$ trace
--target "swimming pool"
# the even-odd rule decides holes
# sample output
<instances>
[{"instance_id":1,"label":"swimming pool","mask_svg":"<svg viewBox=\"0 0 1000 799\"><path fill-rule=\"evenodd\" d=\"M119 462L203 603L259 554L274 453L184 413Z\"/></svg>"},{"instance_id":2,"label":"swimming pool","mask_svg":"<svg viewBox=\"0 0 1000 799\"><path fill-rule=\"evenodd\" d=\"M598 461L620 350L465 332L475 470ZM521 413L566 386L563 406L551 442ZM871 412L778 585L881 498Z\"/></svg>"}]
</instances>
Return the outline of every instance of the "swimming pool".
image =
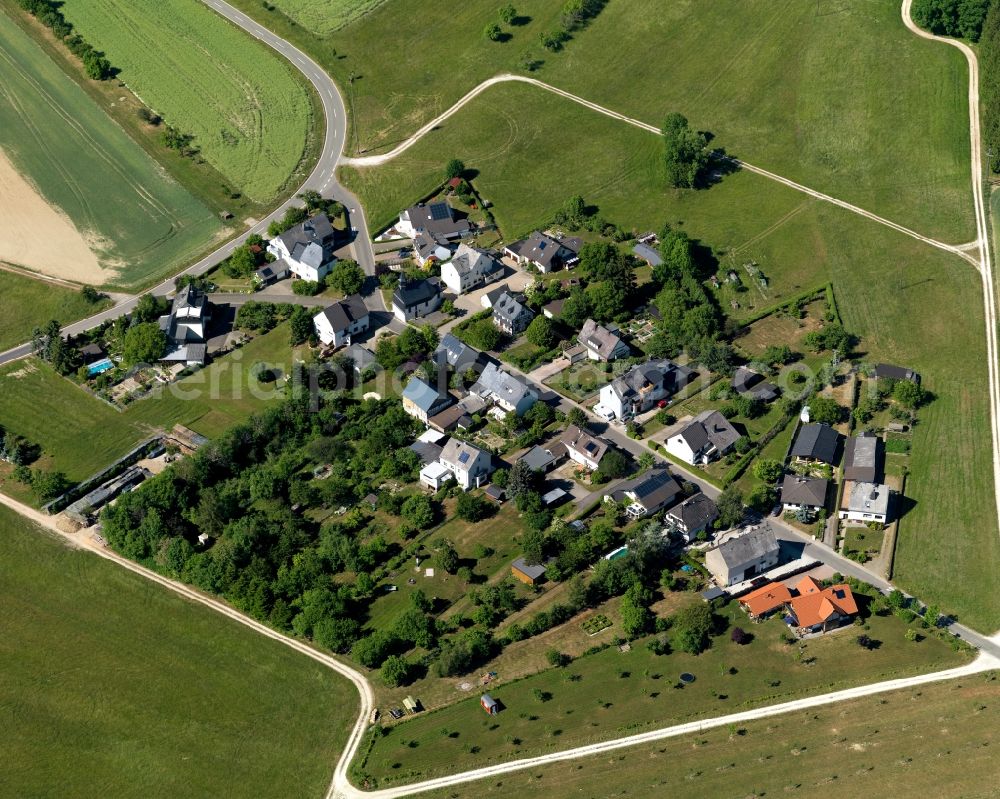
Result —
<instances>
[{"instance_id":1,"label":"swimming pool","mask_svg":"<svg viewBox=\"0 0 1000 799\"><path fill-rule=\"evenodd\" d=\"M114 368L114 363L109 358L105 358L92 364L87 367L89 376L97 375Z\"/></svg>"}]
</instances>

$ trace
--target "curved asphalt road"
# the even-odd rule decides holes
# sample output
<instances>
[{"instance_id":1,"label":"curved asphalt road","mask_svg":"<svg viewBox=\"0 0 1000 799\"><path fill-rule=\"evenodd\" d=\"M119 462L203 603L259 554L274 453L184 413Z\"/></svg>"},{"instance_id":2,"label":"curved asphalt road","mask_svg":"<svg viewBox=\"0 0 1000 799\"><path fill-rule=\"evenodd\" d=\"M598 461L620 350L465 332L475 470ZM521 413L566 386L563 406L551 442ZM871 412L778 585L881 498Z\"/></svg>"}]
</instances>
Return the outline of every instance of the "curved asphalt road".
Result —
<instances>
[{"instance_id":1,"label":"curved asphalt road","mask_svg":"<svg viewBox=\"0 0 1000 799\"><path fill-rule=\"evenodd\" d=\"M207 5L234 24L272 48L285 58L309 80L321 101L325 120L325 138L320 156L312 172L295 193L310 189L344 204L349 213L350 225L355 233L353 249L357 261L367 275L375 276L375 259L363 209L356 196L339 183L336 176L336 169L341 158L346 138L346 110L337 86L321 67L297 48L260 25L245 14L221 0L201 0ZM255 225L231 239L210 254L150 290L153 295L166 296L173 292L175 278L180 275L204 275L226 258L252 234L265 232L271 221L282 216L286 209L296 203L294 195ZM139 299L136 295L100 313L64 327L64 336L77 335L131 311ZM27 343L0 353L0 365L31 355L31 345ZM365 299L371 310L380 311L385 310L380 291L376 291Z\"/></svg>"}]
</instances>

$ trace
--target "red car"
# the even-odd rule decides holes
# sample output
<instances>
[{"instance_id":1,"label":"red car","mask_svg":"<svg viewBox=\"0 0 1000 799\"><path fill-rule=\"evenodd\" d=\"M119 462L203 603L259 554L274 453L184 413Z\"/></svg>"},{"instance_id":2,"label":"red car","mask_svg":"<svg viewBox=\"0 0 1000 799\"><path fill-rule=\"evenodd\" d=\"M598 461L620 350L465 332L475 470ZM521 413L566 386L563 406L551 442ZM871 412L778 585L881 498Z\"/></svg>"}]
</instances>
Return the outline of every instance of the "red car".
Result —
<instances>
[{"instance_id":1,"label":"red car","mask_svg":"<svg viewBox=\"0 0 1000 799\"><path fill-rule=\"evenodd\" d=\"M666 408L669 404L667 400L660 400L657 404L658 408L662 409Z\"/></svg>"}]
</instances>

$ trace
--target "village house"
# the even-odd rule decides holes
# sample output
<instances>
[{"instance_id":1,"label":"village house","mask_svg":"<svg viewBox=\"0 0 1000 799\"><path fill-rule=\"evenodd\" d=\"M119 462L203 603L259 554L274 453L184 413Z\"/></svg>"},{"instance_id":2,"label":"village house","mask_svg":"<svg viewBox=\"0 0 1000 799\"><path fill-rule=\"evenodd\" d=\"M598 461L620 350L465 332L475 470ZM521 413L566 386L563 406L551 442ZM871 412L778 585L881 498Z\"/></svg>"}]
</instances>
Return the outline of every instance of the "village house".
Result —
<instances>
[{"instance_id":1,"label":"village house","mask_svg":"<svg viewBox=\"0 0 1000 799\"><path fill-rule=\"evenodd\" d=\"M428 278L412 281L408 281L405 275L401 273L397 289L394 292L392 300L393 312L396 318L405 323L413 319L425 316L437 310L442 302L440 283L438 278L433 276Z\"/></svg>"},{"instance_id":2,"label":"village house","mask_svg":"<svg viewBox=\"0 0 1000 799\"><path fill-rule=\"evenodd\" d=\"M344 356L351 360L354 373L360 377L370 369L374 370L380 368L375 357L373 352L360 344L350 344L344 352Z\"/></svg>"},{"instance_id":3,"label":"village house","mask_svg":"<svg viewBox=\"0 0 1000 799\"><path fill-rule=\"evenodd\" d=\"M877 379L881 379L904 380L918 384L921 382L921 376L913 370L906 367L883 363L879 363L874 366L872 374Z\"/></svg>"},{"instance_id":4,"label":"village house","mask_svg":"<svg viewBox=\"0 0 1000 799\"><path fill-rule=\"evenodd\" d=\"M443 335L433 356L434 362L441 368L447 367L455 374L464 375L471 369L478 374L491 360L487 355L465 343L449 332Z\"/></svg>"},{"instance_id":5,"label":"village house","mask_svg":"<svg viewBox=\"0 0 1000 799\"><path fill-rule=\"evenodd\" d=\"M741 366L736 370L732 382L733 389L739 394L768 403L778 398L780 391L778 387L764 379L763 375L745 366Z\"/></svg>"},{"instance_id":6,"label":"village house","mask_svg":"<svg viewBox=\"0 0 1000 799\"><path fill-rule=\"evenodd\" d=\"M700 492L679 503L667 511L664 522L667 529L677 534L687 543L694 541L702 532L707 530L715 522L719 515L716 504L704 494Z\"/></svg>"},{"instance_id":7,"label":"village house","mask_svg":"<svg viewBox=\"0 0 1000 799\"><path fill-rule=\"evenodd\" d=\"M611 445L607 440L592 435L586 431L575 425L569 425L559 440L565 447L570 460L592 471L598 470L601 461Z\"/></svg>"},{"instance_id":8,"label":"village house","mask_svg":"<svg viewBox=\"0 0 1000 799\"><path fill-rule=\"evenodd\" d=\"M728 587L744 582L764 573L778 565L780 550L775 534L767 522L759 526L748 528L726 535L714 546L706 551L705 564L720 587Z\"/></svg>"},{"instance_id":9,"label":"village house","mask_svg":"<svg viewBox=\"0 0 1000 799\"><path fill-rule=\"evenodd\" d=\"M682 497L682 488L675 478L664 468L657 468L622 483L612 494L605 496L605 501L626 502L626 515L633 520L652 515L675 504Z\"/></svg>"},{"instance_id":10,"label":"village house","mask_svg":"<svg viewBox=\"0 0 1000 799\"><path fill-rule=\"evenodd\" d=\"M489 453L473 445L452 437L444 446L438 461L424 467L420 473L420 481L435 491L449 480L453 478L463 490L479 487L487 481L493 470L492 457Z\"/></svg>"},{"instance_id":11,"label":"village house","mask_svg":"<svg viewBox=\"0 0 1000 799\"><path fill-rule=\"evenodd\" d=\"M466 431L472 428L474 424L473 420L461 405L455 404L429 417L427 424L433 429L443 433L458 430Z\"/></svg>"},{"instance_id":12,"label":"village house","mask_svg":"<svg viewBox=\"0 0 1000 799\"><path fill-rule=\"evenodd\" d=\"M369 313L363 298L357 293L343 300L333 303L315 316L313 322L318 338L324 345L338 347L352 344L352 337L369 329Z\"/></svg>"},{"instance_id":13,"label":"village house","mask_svg":"<svg viewBox=\"0 0 1000 799\"><path fill-rule=\"evenodd\" d=\"M623 421L651 409L658 403L671 397L691 382L696 373L692 370L664 359L639 364L601 389L599 403L593 410L607 420L616 419Z\"/></svg>"},{"instance_id":14,"label":"village house","mask_svg":"<svg viewBox=\"0 0 1000 799\"><path fill-rule=\"evenodd\" d=\"M840 583L823 589L812 577L806 576L796 585L791 599L786 606L789 626L795 628L799 635L820 633L841 627L852 622L858 611L856 600L849 585Z\"/></svg>"},{"instance_id":15,"label":"village house","mask_svg":"<svg viewBox=\"0 0 1000 799\"><path fill-rule=\"evenodd\" d=\"M523 462L530 470L545 474L567 457L567 449L561 441L557 441L545 447L538 445L534 446L518 458L517 462Z\"/></svg>"},{"instance_id":16,"label":"village house","mask_svg":"<svg viewBox=\"0 0 1000 799\"><path fill-rule=\"evenodd\" d=\"M461 243L454 256L441 266L441 279L448 289L457 295L476 289L502 276L504 268L487 253Z\"/></svg>"},{"instance_id":17,"label":"village house","mask_svg":"<svg viewBox=\"0 0 1000 799\"><path fill-rule=\"evenodd\" d=\"M506 412L521 416L538 400L538 394L534 389L520 378L502 370L494 363L490 362L484 368L477 381L470 389L470 393L480 397L486 404L491 402Z\"/></svg>"},{"instance_id":18,"label":"village house","mask_svg":"<svg viewBox=\"0 0 1000 799\"><path fill-rule=\"evenodd\" d=\"M413 239L412 249L414 259L419 266L426 268L434 263L448 260L452 255L452 247L450 242L442 236L423 233L419 233Z\"/></svg>"},{"instance_id":19,"label":"village house","mask_svg":"<svg viewBox=\"0 0 1000 799\"><path fill-rule=\"evenodd\" d=\"M284 279L288 278L290 274L288 262L283 260L277 260L272 263L266 263L257 268L253 277L254 283L259 287L267 286Z\"/></svg>"},{"instance_id":20,"label":"village house","mask_svg":"<svg viewBox=\"0 0 1000 799\"><path fill-rule=\"evenodd\" d=\"M662 265L663 261L659 252L656 248L645 242L639 242L633 247L632 251L635 256L645 262L648 266L653 267Z\"/></svg>"},{"instance_id":21,"label":"village house","mask_svg":"<svg viewBox=\"0 0 1000 799\"><path fill-rule=\"evenodd\" d=\"M403 408L407 413L425 424L427 423L429 418L439 413L449 406L453 404L454 400L448 393L431 384L424 379L413 374L409 379L402 393L402 402Z\"/></svg>"},{"instance_id":22,"label":"village house","mask_svg":"<svg viewBox=\"0 0 1000 799\"><path fill-rule=\"evenodd\" d=\"M511 568L511 573L514 578L528 585L535 585L545 581L546 566L542 564L528 564L522 556L513 561Z\"/></svg>"},{"instance_id":23,"label":"village house","mask_svg":"<svg viewBox=\"0 0 1000 799\"><path fill-rule=\"evenodd\" d=\"M606 362L629 356L630 352L629 346L613 331L596 323L593 319L587 319L582 327L578 337L578 342L586 348L588 359Z\"/></svg>"},{"instance_id":24,"label":"village house","mask_svg":"<svg viewBox=\"0 0 1000 799\"><path fill-rule=\"evenodd\" d=\"M683 428L669 437L664 445L668 453L690 465L705 465L720 457L733 448L740 435L730 422L718 411L709 409L699 414Z\"/></svg>"},{"instance_id":25,"label":"village house","mask_svg":"<svg viewBox=\"0 0 1000 799\"><path fill-rule=\"evenodd\" d=\"M791 453L792 459L801 464L812 464L821 463L833 466L837 464L837 458L841 437L839 433L824 422L817 424L807 424L802 426L794 443Z\"/></svg>"},{"instance_id":26,"label":"village house","mask_svg":"<svg viewBox=\"0 0 1000 799\"><path fill-rule=\"evenodd\" d=\"M890 513L891 490L885 485L871 482L853 481L845 481L838 515L841 520L864 523L873 522L883 524L887 523Z\"/></svg>"},{"instance_id":27,"label":"village house","mask_svg":"<svg viewBox=\"0 0 1000 799\"><path fill-rule=\"evenodd\" d=\"M413 239L422 233L432 238L436 237L448 241L455 240L470 234L470 224L466 218L456 218L455 212L446 201L438 201L428 204L421 203L402 211L395 227L400 234Z\"/></svg>"},{"instance_id":28,"label":"village house","mask_svg":"<svg viewBox=\"0 0 1000 799\"><path fill-rule=\"evenodd\" d=\"M327 214L318 214L269 240L267 252L274 256L277 262L271 268L276 272L287 271L301 280L317 282L325 277L336 260L334 253L336 236Z\"/></svg>"},{"instance_id":29,"label":"village house","mask_svg":"<svg viewBox=\"0 0 1000 799\"><path fill-rule=\"evenodd\" d=\"M534 318L534 314L524 303L523 295L516 295L506 291L498 296L492 304L492 317L494 325L501 331L510 336L518 336L523 332Z\"/></svg>"},{"instance_id":30,"label":"village house","mask_svg":"<svg viewBox=\"0 0 1000 799\"><path fill-rule=\"evenodd\" d=\"M755 621L765 619L777 611L785 609L792 598L792 590L783 583L768 583L741 597L739 603L742 609Z\"/></svg>"},{"instance_id":31,"label":"village house","mask_svg":"<svg viewBox=\"0 0 1000 799\"><path fill-rule=\"evenodd\" d=\"M843 468L845 480L876 483L881 481L884 461L884 446L882 439L869 432L865 431L847 440L845 447Z\"/></svg>"},{"instance_id":32,"label":"village house","mask_svg":"<svg viewBox=\"0 0 1000 799\"><path fill-rule=\"evenodd\" d=\"M211 316L210 305L204 291L190 284L178 290L172 301L169 313L159 318L158 323L161 330L165 333L168 344L166 352L160 361L171 363L182 363L186 365L201 365L205 363L207 353L206 334L207 323Z\"/></svg>"},{"instance_id":33,"label":"village house","mask_svg":"<svg viewBox=\"0 0 1000 799\"><path fill-rule=\"evenodd\" d=\"M795 475L786 475L781 486L781 500L783 508L786 512L805 510L811 513L816 513L825 507L830 481L824 478L819 478Z\"/></svg>"},{"instance_id":34,"label":"village house","mask_svg":"<svg viewBox=\"0 0 1000 799\"><path fill-rule=\"evenodd\" d=\"M574 237L559 240L535 230L528 238L509 245L504 248L504 254L521 265L533 265L542 274L573 266L579 262L579 251L583 241Z\"/></svg>"}]
</instances>

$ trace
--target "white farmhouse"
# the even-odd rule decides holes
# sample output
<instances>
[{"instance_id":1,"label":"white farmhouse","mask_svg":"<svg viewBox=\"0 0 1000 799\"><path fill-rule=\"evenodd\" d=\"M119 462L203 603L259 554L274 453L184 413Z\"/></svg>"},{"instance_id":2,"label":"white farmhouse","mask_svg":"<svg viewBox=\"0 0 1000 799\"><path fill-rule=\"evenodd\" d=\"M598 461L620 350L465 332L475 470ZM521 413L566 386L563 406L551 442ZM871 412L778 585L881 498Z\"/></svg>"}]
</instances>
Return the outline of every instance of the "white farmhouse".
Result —
<instances>
[{"instance_id":1,"label":"white farmhouse","mask_svg":"<svg viewBox=\"0 0 1000 799\"><path fill-rule=\"evenodd\" d=\"M450 291L458 295L477 288L502 275L502 268L499 263L486 253L463 243L458 246L455 256L449 261L443 264L441 268L441 279Z\"/></svg>"},{"instance_id":2,"label":"white farmhouse","mask_svg":"<svg viewBox=\"0 0 1000 799\"><path fill-rule=\"evenodd\" d=\"M302 280L317 282L328 274L336 259L333 253L335 246L335 232L326 214L319 214L271 239L266 250L282 263L277 265L277 271L282 271L286 268L296 277Z\"/></svg>"},{"instance_id":3,"label":"white farmhouse","mask_svg":"<svg viewBox=\"0 0 1000 799\"><path fill-rule=\"evenodd\" d=\"M369 313L362 297L356 294L334 303L316 315L313 320L317 336L324 345L337 347L350 345L353 336L368 330L370 324Z\"/></svg>"}]
</instances>

